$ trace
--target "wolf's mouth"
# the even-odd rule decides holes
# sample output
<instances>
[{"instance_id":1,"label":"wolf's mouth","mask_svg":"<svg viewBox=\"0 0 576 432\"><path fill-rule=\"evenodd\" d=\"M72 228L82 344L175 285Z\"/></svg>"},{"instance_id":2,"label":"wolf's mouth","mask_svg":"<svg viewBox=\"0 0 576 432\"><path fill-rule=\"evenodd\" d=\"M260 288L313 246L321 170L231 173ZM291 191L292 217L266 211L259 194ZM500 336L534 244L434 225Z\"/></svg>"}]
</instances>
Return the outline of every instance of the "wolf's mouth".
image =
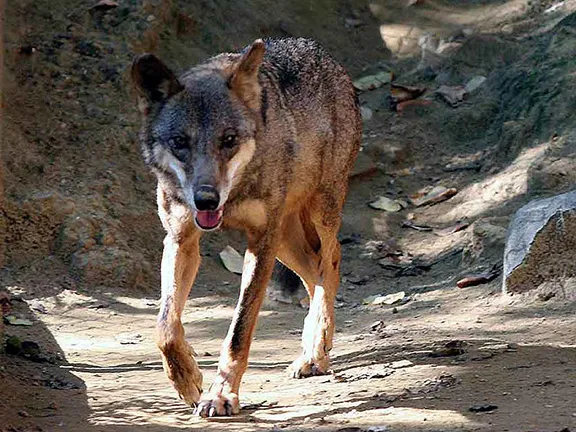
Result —
<instances>
[{"instance_id":1,"label":"wolf's mouth","mask_svg":"<svg viewBox=\"0 0 576 432\"><path fill-rule=\"evenodd\" d=\"M209 211L196 211L195 216L195 220L196 224L200 229L208 231L213 230L219 227L222 221L222 209L217 210Z\"/></svg>"}]
</instances>

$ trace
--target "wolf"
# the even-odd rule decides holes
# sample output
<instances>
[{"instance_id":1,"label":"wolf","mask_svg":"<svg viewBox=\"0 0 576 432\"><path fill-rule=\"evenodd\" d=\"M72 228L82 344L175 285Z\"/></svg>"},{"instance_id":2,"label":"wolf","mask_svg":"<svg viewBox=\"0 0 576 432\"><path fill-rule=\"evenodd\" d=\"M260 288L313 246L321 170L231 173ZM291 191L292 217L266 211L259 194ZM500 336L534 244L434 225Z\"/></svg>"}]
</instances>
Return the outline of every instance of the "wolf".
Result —
<instances>
[{"instance_id":1,"label":"wolf","mask_svg":"<svg viewBox=\"0 0 576 432\"><path fill-rule=\"evenodd\" d=\"M277 259L300 277L310 297L310 308L304 323L301 355L289 366L290 374L296 378L328 373L334 330L334 302L339 282L341 251L337 237L348 185L348 176L360 146L362 127L357 96L349 75L317 42L303 38L257 40L240 52L220 54L189 70L178 77L154 54L142 54L133 61L131 73L143 119L140 140L144 160L158 178L157 201L160 219L166 231L161 267L161 305L157 321L157 344L162 354L164 370L181 398L203 417L226 416L239 413L239 386L248 363L248 354L261 304ZM247 240L239 298L228 333L222 345L216 377L208 392L202 394L202 375L186 338L180 316L200 266L199 240L202 234L220 228L245 232Z\"/></svg>"}]
</instances>

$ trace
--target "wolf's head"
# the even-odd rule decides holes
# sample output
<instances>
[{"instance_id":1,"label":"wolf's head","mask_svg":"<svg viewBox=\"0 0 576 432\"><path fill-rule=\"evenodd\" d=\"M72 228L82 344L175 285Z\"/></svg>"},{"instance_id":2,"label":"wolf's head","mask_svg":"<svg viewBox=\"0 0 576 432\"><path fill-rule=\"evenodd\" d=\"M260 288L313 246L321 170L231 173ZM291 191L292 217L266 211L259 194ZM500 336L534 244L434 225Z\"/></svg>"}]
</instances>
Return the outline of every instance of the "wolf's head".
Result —
<instances>
[{"instance_id":1,"label":"wolf's head","mask_svg":"<svg viewBox=\"0 0 576 432\"><path fill-rule=\"evenodd\" d=\"M132 77L139 94L139 108L146 118L141 139L145 160L158 174L169 179L182 198L192 209L197 226L204 230L213 230L221 224L223 209L232 189L239 181L243 170L253 157L255 149L255 136L261 103L258 73L265 51L264 41L257 40L241 54L221 55L177 78L168 67L152 54L144 54L135 59L132 68Z\"/></svg>"}]
</instances>

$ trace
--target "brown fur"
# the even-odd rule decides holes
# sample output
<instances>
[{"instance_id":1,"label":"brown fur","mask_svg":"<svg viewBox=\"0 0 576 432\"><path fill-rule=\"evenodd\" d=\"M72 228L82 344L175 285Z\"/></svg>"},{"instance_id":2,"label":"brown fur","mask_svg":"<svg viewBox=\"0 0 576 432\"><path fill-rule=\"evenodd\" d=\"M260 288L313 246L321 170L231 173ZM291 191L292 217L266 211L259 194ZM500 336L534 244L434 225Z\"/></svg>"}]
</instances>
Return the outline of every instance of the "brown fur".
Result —
<instances>
[{"instance_id":1,"label":"brown fur","mask_svg":"<svg viewBox=\"0 0 576 432\"><path fill-rule=\"evenodd\" d=\"M239 411L239 385L248 363L248 354L258 314L276 258L300 276L310 296L310 310L304 325L301 356L293 362L289 373L296 378L327 373L334 330L334 301L339 283L340 247L337 237L347 188L347 178L360 144L361 124L357 101L350 78L340 66L314 42L301 38L265 42L257 41L240 54L222 54L189 71L178 79L157 58L147 55L136 60L133 69L134 80L142 96L141 107L145 115L141 138L144 157L158 177L158 201L160 217L167 232L162 267L162 305L158 320L158 341L167 374L182 398L189 404L199 403L196 410L201 416L230 415ZM200 265L199 241L201 232L195 225L197 197L194 192L202 185L208 185L219 193L223 228L245 231L248 241L239 299L229 331L222 347L217 376L208 393L201 398L202 376L186 342L180 318L187 297ZM238 139L232 148L224 147L224 135L233 127ZM175 148L171 137L179 134L187 140Z\"/></svg>"}]
</instances>

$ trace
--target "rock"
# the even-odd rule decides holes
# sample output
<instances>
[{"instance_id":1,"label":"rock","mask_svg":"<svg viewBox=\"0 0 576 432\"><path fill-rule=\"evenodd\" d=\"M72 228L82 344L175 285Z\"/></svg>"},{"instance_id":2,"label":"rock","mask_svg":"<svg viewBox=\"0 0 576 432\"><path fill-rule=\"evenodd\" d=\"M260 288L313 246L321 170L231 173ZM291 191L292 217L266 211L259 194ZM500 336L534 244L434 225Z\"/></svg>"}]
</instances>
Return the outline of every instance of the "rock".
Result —
<instances>
[{"instance_id":1,"label":"rock","mask_svg":"<svg viewBox=\"0 0 576 432\"><path fill-rule=\"evenodd\" d=\"M369 203L369 206L374 209L381 210L389 212L397 212L402 210L402 205L395 200L382 196L375 201Z\"/></svg>"},{"instance_id":2,"label":"rock","mask_svg":"<svg viewBox=\"0 0 576 432\"><path fill-rule=\"evenodd\" d=\"M452 86L442 85L436 90L436 94L440 96L443 100L453 107L457 106L464 100L467 93L465 87L461 86Z\"/></svg>"},{"instance_id":3,"label":"rock","mask_svg":"<svg viewBox=\"0 0 576 432\"><path fill-rule=\"evenodd\" d=\"M392 294L386 295L378 295L370 296L362 300L364 304L373 305L392 305L403 302L406 297L406 293L404 291L400 291L400 292Z\"/></svg>"},{"instance_id":4,"label":"rock","mask_svg":"<svg viewBox=\"0 0 576 432\"><path fill-rule=\"evenodd\" d=\"M222 261L227 270L233 273L242 274L243 264L243 258L235 249L228 245L221 251L219 255Z\"/></svg>"},{"instance_id":5,"label":"rock","mask_svg":"<svg viewBox=\"0 0 576 432\"><path fill-rule=\"evenodd\" d=\"M393 369L400 369L408 367L413 366L413 363L411 361L407 360L402 360L398 361L395 361L391 363L390 363L389 367Z\"/></svg>"},{"instance_id":6,"label":"rock","mask_svg":"<svg viewBox=\"0 0 576 432\"><path fill-rule=\"evenodd\" d=\"M27 300L26 302L30 308L30 309L43 314L47 314L48 313L47 309L43 303L36 299L30 299L32 300Z\"/></svg>"},{"instance_id":7,"label":"rock","mask_svg":"<svg viewBox=\"0 0 576 432\"><path fill-rule=\"evenodd\" d=\"M533 201L518 210L509 226L504 255L504 268L503 289L504 293L520 293L536 289L545 282L560 278L567 278L576 276L576 262L572 253L576 248L576 190L567 193L543 199Z\"/></svg>"},{"instance_id":8,"label":"rock","mask_svg":"<svg viewBox=\"0 0 576 432\"><path fill-rule=\"evenodd\" d=\"M474 92L482 86L485 82L487 78L483 76L479 75L474 77L466 84L464 88L466 93L470 94Z\"/></svg>"},{"instance_id":9,"label":"rock","mask_svg":"<svg viewBox=\"0 0 576 432\"><path fill-rule=\"evenodd\" d=\"M363 77L353 82L355 88L360 91L374 90L386 84L391 82L393 78L393 74L390 72L380 72L380 73Z\"/></svg>"},{"instance_id":10,"label":"rock","mask_svg":"<svg viewBox=\"0 0 576 432\"><path fill-rule=\"evenodd\" d=\"M360 107L362 119L365 123L366 122L371 120L373 116L373 112L370 108L365 106L362 106Z\"/></svg>"},{"instance_id":11,"label":"rock","mask_svg":"<svg viewBox=\"0 0 576 432\"><path fill-rule=\"evenodd\" d=\"M413 205L418 207L427 205L434 204L444 201L452 197L458 193L457 189L453 188L447 188L443 186L436 186L431 189L426 188L413 195L409 197Z\"/></svg>"},{"instance_id":12,"label":"rock","mask_svg":"<svg viewBox=\"0 0 576 432\"><path fill-rule=\"evenodd\" d=\"M23 318L19 318L13 315L8 315L3 318L6 323L10 325L17 326L32 326L33 322L27 319Z\"/></svg>"}]
</instances>

